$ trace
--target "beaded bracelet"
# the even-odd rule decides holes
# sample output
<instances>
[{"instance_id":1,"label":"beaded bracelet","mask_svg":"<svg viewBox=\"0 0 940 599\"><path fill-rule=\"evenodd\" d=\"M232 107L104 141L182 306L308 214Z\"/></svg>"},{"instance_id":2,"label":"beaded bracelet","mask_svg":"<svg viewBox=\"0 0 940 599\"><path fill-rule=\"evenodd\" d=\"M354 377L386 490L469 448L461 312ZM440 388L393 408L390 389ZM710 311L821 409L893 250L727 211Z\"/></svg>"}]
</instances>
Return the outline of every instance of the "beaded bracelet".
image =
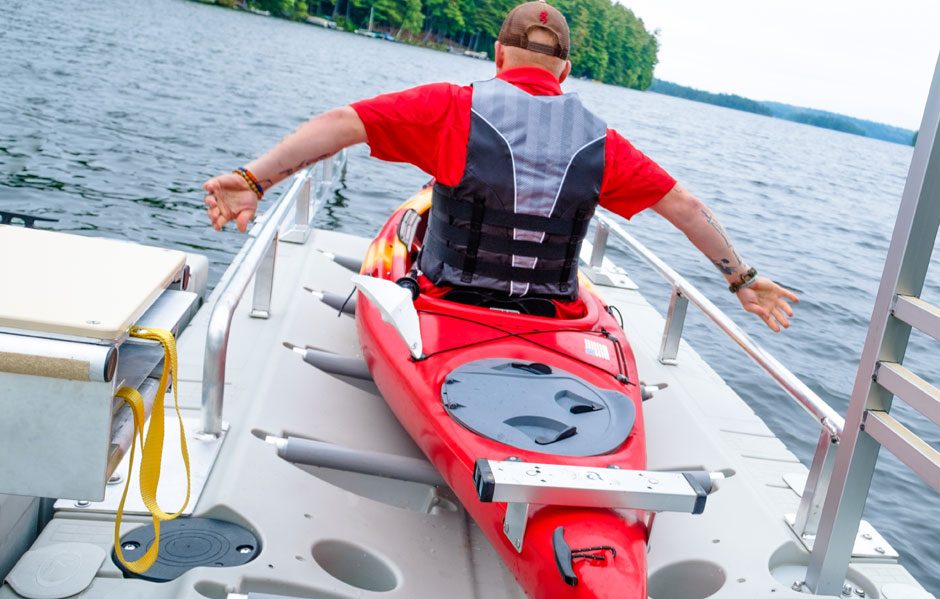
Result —
<instances>
[{"instance_id":1,"label":"beaded bracelet","mask_svg":"<svg viewBox=\"0 0 940 599\"><path fill-rule=\"evenodd\" d=\"M755 268L751 267L743 274L739 276L739 280L729 285L729 291L735 294L743 288L747 288L755 284L757 279L757 272Z\"/></svg>"},{"instance_id":2,"label":"beaded bracelet","mask_svg":"<svg viewBox=\"0 0 940 599\"><path fill-rule=\"evenodd\" d=\"M232 171L232 172L241 176L256 195L259 200L264 196L264 190L257 178L253 173L246 168L240 167Z\"/></svg>"}]
</instances>

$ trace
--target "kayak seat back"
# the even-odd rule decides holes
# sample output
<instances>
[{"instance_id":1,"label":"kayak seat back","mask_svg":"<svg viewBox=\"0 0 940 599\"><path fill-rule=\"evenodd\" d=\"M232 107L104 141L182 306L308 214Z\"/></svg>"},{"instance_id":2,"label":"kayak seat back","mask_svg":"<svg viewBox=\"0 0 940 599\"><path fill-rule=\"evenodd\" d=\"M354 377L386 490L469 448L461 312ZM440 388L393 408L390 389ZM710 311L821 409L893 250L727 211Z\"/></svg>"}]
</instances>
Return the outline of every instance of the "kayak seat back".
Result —
<instances>
[{"instance_id":1,"label":"kayak seat back","mask_svg":"<svg viewBox=\"0 0 940 599\"><path fill-rule=\"evenodd\" d=\"M544 364L502 358L478 360L464 364L449 373L445 379L441 392L444 408L453 419L466 428L481 436L519 449L563 456L588 456L609 453L621 446L632 430L636 417L635 407L631 399L622 393L597 387L566 371Z\"/></svg>"},{"instance_id":2,"label":"kayak seat back","mask_svg":"<svg viewBox=\"0 0 940 599\"><path fill-rule=\"evenodd\" d=\"M480 307L535 316L553 318L557 316L555 305L552 300L544 297L538 297L522 296L518 297L510 296L504 293L479 289L463 288L453 288L444 295L444 300Z\"/></svg>"}]
</instances>

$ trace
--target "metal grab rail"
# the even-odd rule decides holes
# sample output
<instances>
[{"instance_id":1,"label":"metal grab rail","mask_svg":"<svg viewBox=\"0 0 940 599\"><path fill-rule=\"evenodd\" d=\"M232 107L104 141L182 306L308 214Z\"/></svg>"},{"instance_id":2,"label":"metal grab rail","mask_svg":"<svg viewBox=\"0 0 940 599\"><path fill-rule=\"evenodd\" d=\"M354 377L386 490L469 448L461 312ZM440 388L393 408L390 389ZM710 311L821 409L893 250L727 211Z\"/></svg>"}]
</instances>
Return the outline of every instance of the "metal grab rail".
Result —
<instances>
[{"instance_id":1,"label":"metal grab rail","mask_svg":"<svg viewBox=\"0 0 940 599\"><path fill-rule=\"evenodd\" d=\"M844 425L844 419L788 369L755 341L695 287L607 215L598 214L594 217L598 222L591 263L599 263L603 253L597 246L604 247L608 232L612 232L629 246L631 250L649 263L674 289L665 328L660 358L663 363L674 363L682 331L685 312L688 303L694 304L732 340L740 347L794 399L822 425L834 442L841 436Z\"/></svg>"},{"instance_id":2,"label":"metal grab rail","mask_svg":"<svg viewBox=\"0 0 940 599\"><path fill-rule=\"evenodd\" d=\"M833 469L835 450L844 430L844 419L780 362L758 344L695 287L607 215L596 213L597 225L589 268L596 272L602 269L604 250L611 230L638 255L649 263L671 285L673 290L664 330L659 359L663 364L675 364L688 304L693 303L795 400L821 424L820 435L798 508L790 524L795 533L806 542L816 536Z\"/></svg>"},{"instance_id":3,"label":"metal grab rail","mask_svg":"<svg viewBox=\"0 0 940 599\"><path fill-rule=\"evenodd\" d=\"M255 278L255 286L251 316L257 318L269 318L277 245L280 230L291 206L295 208L295 216L284 236L284 241L304 243L311 229L311 223L323 198L334 186L333 172L345 172L346 150L342 151L294 175L290 186L256 222L248 234L248 239L226 271L212 295L214 302L207 329L204 359L201 412L202 434L218 437L222 430L222 415L227 348L233 315L249 283ZM315 193L311 194L312 169L324 162L322 174Z\"/></svg>"}]
</instances>

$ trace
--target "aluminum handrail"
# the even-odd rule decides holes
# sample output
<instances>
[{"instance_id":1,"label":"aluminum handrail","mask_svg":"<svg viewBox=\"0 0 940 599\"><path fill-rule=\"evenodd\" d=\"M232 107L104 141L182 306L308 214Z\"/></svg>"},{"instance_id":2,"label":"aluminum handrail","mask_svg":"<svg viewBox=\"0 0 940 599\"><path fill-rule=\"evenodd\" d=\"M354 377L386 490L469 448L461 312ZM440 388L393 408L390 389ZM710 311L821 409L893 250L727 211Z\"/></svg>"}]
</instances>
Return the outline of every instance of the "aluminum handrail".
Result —
<instances>
[{"instance_id":1,"label":"aluminum handrail","mask_svg":"<svg viewBox=\"0 0 940 599\"><path fill-rule=\"evenodd\" d=\"M202 385L201 422L201 434L218 437L222 431L222 413L228 341L234 313L251 281L255 279L255 306L251 313L252 317L267 318L270 313L270 301L277 243L280 231L290 208L295 207L295 221L282 240L296 243L305 243L313 218L324 197L333 187L337 180L334 173L345 173L346 151L342 151L316 163L294 175L289 187L267 211L257 219L249 231L247 240L226 271L209 300L214 303L207 327ZM318 164L322 167L322 174L311 196L313 173ZM315 202L311 208L312 198Z\"/></svg>"},{"instance_id":2,"label":"aluminum handrail","mask_svg":"<svg viewBox=\"0 0 940 599\"><path fill-rule=\"evenodd\" d=\"M834 441L841 436L844 426L844 419L785 366L759 345L731 319L694 286L634 237L609 216L597 212L595 218L598 222L598 226L612 232L628 245L630 249L646 261L668 282L672 285L674 290L695 305L791 396L825 428ZM595 247L594 252L600 251Z\"/></svg>"},{"instance_id":3,"label":"aluminum handrail","mask_svg":"<svg viewBox=\"0 0 940 599\"><path fill-rule=\"evenodd\" d=\"M263 218L253 227L245 244L227 271L230 275L220 283L225 286L218 293L209 319L205 347L202 392L202 433L215 436L220 434L222 426L222 411L228 340L234 312L267 253L269 245L276 237L282 221L296 198L308 175L305 169L295 175L289 188L265 214Z\"/></svg>"}]
</instances>

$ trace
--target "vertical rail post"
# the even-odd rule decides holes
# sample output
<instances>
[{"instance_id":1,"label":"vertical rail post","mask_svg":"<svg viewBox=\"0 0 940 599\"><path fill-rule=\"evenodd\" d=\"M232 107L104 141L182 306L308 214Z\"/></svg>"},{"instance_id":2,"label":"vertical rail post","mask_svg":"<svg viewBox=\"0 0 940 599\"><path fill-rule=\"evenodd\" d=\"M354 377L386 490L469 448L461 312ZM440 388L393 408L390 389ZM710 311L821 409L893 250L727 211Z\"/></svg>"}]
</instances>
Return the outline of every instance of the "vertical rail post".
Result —
<instances>
[{"instance_id":1,"label":"vertical rail post","mask_svg":"<svg viewBox=\"0 0 940 599\"><path fill-rule=\"evenodd\" d=\"M311 188L310 177L306 176L300 191L295 201L295 214L293 226L297 227L301 227L309 230L311 207Z\"/></svg>"},{"instance_id":2,"label":"vertical rail post","mask_svg":"<svg viewBox=\"0 0 940 599\"><path fill-rule=\"evenodd\" d=\"M325 196L332 188L333 180L333 162L337 159L335 155L321 161L322 168L320 180L317 191L317 196L318 200Z\"/></svg>"},{"instance_id":3,"label":"vertical rail post","mask_svg":"<svg viewBox=\"0 0 940 599\"><path fill-rule=\"evenodd\" d=\"M276 232L270 242L254 278L253 302L250 314L251 318L268 319L271 313L271 305L277 248L279 236Z\"/></svg>"},{"instance_id":4,"label":"vertical rail post","mask_svg":"<svg viewBox=\"0 0 940 599\"><path fill-rule=\"evenodd\" d=\"M312 230L311 223L311 217L313 198L311 194L312 185L309 173L304 175L301 187L296 195L295 206L294 219L290 226L280 237L282 241L291 243L302 244L306 243Z\"/></svg>"},{"instance_id":5,"label":"vertical rail post","mask_svg":"<svg viewBox=\"0 0 940 599\"><path fill-rule=\"evenodd\" d=\"M678 351L683 329L689 301L682 293L679 287L674 285L665 324L659 356L660 363L668 365L676 365Z\"/></svg>"},{"instance_id":6,"label":"vertical rail post","mask_svg":"<svg viewBox=\"0 0 940 599\"><path fill-rule=\"evenodd\" d=\"M836 443L829 431L824 426L821 430L815 453L801 497L801 501L794 520L793 529L796 534L802 538L816 535L821 511L826 498L834 460Z\"/></svg>"},{"instance_id":7,"label":"vertical rail post","mask_svg":"<svg viewBox=\"0 0 940 599\"><path fill-rule=\"evenodd\" d=\"M589 265L593 269L600 271L602 269L609 233L609 227L606 223L598 222L596 228Z\"/></svg>"}]
</instances>

